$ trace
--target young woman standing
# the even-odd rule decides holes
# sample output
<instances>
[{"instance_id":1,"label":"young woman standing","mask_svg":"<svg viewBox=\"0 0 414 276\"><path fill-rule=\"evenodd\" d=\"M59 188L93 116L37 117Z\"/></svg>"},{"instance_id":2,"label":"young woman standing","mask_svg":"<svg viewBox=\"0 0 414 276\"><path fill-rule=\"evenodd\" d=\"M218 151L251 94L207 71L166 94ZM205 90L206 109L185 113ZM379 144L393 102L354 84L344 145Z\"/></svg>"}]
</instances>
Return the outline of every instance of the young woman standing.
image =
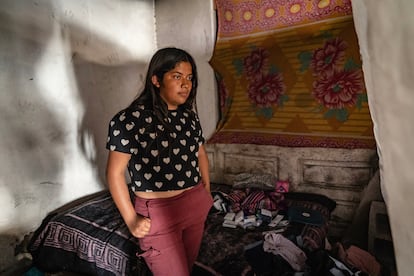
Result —
<instances>
[{"instance_id":1,"label":"young woman standing","mask_svg":"<svg viewBox=\"0 0 414 276\"><path fill-rule=\"evenodd\" d=\"M197 73L196 65L193 59L186 51L175 48L165 48L157 51L150 62L143 91L127 108L120 111L110 120L107 145L109 152L107 167L107 180L112 197L132 235L138 238L143 257L154 275L190 275L194 263L197 257L204 229L204 222L213 202L211 196L207 154L203 145L205 141L196 111ZM135 201L131 202L124 170L128 170L131 180L131 188L135 195Z\"/></svg>"}]
</instances>

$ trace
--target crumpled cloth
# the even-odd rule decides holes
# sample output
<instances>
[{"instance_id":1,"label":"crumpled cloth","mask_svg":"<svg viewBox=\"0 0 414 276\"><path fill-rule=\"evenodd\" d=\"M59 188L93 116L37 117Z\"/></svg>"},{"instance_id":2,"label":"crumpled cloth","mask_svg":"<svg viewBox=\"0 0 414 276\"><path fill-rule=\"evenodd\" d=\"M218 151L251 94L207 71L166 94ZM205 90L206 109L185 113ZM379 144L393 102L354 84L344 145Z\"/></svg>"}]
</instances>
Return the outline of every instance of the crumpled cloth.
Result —
<instances>
[{"instance_id":1,"label":"crumpled cloth","mask_svg":"<svg viewBox=\"0 0 414 276\"><path fill-rule=\"evenodd\" d=\"M345 250L340 242L338 245L338 255L339 259L347 265L353 268L356 268L365 273L371 276L377 276L381 275L381 264L377 261L375 257L368 252L356 246L352 245L347 249Z\"/></svg>"},{"instance_id":2,"label":"crumpled cloth","mask_svg":"<svg viewBox=\"0 0 414 276\"><path fill-rule=\"evenodd\" d=\"M304 271L306 266L306 262L307 258L305 253L291 241L280 234L276 233L269 232L265 234L264 239L263 248L265 252L269 252L275 255L279 255L290 264L291 267L296 271Z\"/></svg>"}]
</instances>

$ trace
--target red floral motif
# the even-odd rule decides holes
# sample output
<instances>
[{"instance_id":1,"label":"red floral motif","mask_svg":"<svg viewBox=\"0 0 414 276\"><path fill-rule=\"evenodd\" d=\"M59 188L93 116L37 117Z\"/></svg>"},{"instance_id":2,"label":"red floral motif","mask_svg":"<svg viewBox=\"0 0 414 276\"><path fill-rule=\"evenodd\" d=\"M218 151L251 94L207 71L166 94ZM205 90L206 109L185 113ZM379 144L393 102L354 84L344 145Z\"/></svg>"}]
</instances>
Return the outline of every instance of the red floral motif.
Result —
<instances>
[{"instance_id":1,"label":"red floral motif","mask_svg":"<svg viewBox=\"0 0 414 276\"><path fill-rule=\"evenodd\" d=\"M260 48L253 50L250 54L250 55L244 58L243 63L246 74L248 79L256 78L256 75L260 75L268 60L269 54L268 50L261 48Z\"/></svg>"},{"instance_id":2,"label":"red floral motif","mask_svg":"<svg viewBox=\"0 0 414 276\"><path fill-rule=\"evenodd\" d=\"M362 75L362 70L355 70L353 71L336 71L330 75L324 75L318 80L314 82L313 93L318 102L322 104L326 107L330 109L341 109L347 106L354 106L357 100L358 94L362 94L364 87Z\"/></svg>"},{"instance_id":3,"label":"red floral motif","mask_svg":"<svg viewBox=\"0 0 414 276\"><path fill-rule=\"evenodd\" d=\"M254 81L250 83L248 91L248 95L251 100L255 104L260 107L269 107L273 105L277 105L279 102L280 96L285 93L286 87L283 81L282 75L279 72L274 74L269 74L261 77L257 77Z\"/></svg>"},{"instance_id":4,"label":"red floral motif","mask_svg":"<svg viewBox=\"0 0 414 276\"><path fill-rule=\"evenodd\" d=\"M347 46L346 42L338 38L336 38L326 42L323 48L320 48L314 51L311 63L312 68L315 74L326 74L336 69L340 65L344 62L345 58L345 50Z\"/></svg>"},{"instance_id":5,"label":"red floral motif","mask_svg":"<svg viewBox=\"0 0 414 276\"><path fill-rule=\"evenodd\" d=\"M218 88L220 100L220 107L222 114L225 110L228 97L228 91L223 80L220 80L218 83Z\"/></svg>"}]
</instances>

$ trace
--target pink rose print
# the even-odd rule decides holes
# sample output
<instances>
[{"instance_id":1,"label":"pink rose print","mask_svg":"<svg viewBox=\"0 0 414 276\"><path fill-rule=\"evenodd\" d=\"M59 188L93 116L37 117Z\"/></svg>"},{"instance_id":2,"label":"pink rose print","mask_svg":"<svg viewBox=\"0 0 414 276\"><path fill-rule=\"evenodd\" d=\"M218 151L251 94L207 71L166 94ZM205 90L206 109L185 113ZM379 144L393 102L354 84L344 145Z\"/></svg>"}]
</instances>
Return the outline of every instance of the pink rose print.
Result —
<instances>
[{"instance_id":1,"label":"pink rose print","mask_svg":"<svg viewBox=\"0 0 414 276\"><path fill-rule=\"evenodd\" d=\"M281 73L273 73L275 74L270 74L263 76L260 78L256 78L256 81L250 83L248 91L248 96L255 105L259 107L269 107L273 105L278 105L280 98L280 96L284 94L286 89Z\"/></svg>"},{"instance_id":2,"label":"pink rose print","mask_svg":"<svg viewBox=\"0 0 414 276\"><path fill-rule=\"evenodd\" d=\"M345 50L347 46L346 42L338 38L334 39L326 42L323 48L320 48L314 51L311 62L311 66L315 74L326 74L336 69L339 65L343 63L345 59Z\"/></svg>"},{"instance_id":3,"label":"pink rose print","mask_svg":"<svg viewBox=\"0 0 414 276\"><path fill-rule=\"evenodd\" d=\"M243 63L246 74L248 79L255 78L255 76L259 74L260 75L264 68L267 62L269 56L269 52L266 50L262 48L258 48L258 49L253 50L250 55L244 58Z\"/></svg>"},{"instance_id":4,"label":"pink rose print","mask_svg":"<svg viewBox=\"0 0 414 276\"><path fill-rule=\"evenodd\" d=\"M357 101L358 94L362 94L364 87L362 75L362 70L355 70L353 71L336 71L331 75L325 75L323 76L313 83L313 94L319 103L330 109L341 109L346 106L350 107L355 105Z\"/></svg>"}]
</instances>

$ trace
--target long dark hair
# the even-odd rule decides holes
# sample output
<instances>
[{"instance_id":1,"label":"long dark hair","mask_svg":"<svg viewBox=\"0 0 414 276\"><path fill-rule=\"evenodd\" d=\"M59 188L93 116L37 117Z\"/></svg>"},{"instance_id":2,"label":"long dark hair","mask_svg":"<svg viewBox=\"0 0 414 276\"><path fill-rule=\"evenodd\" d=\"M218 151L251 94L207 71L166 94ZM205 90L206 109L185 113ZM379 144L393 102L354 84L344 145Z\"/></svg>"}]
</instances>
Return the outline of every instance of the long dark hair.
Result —
<instances>
[{"instance_id":1,"label":"long dark hair","mask_svg":"<svg viewBox=\"0 0 414 276\"><path fill-rule=\"evenodd\" d=\"M192 69L192 88L188 98L185 103L180 106L186 109L196 111L196 97L198 82L197 68L193 57L187 52L181 49L171 47L160 49L153 55L149 64L145 82L145 87L137 98L132 102L130 106L144 105L147 108L152 110L157 118L164 124L168 114L168 106L161 97L159 89L152 82L152 78L155 74L159 82L162 82L164 74L175 68L176 65L181 62L190 62Z\"/></svg>"}]
</instances>

